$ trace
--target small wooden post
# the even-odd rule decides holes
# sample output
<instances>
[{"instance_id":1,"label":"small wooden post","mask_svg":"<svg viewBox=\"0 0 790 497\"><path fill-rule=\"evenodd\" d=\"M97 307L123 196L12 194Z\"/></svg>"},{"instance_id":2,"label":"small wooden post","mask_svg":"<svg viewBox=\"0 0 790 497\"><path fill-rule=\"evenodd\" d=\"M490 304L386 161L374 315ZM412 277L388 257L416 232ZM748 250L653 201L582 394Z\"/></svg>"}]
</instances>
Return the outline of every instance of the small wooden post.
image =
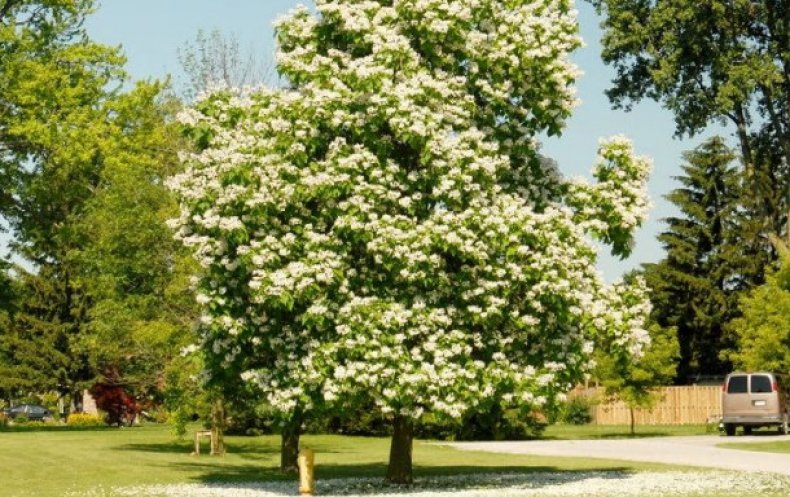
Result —
<instances>
[{"instance_id":1,"label":"small wooden post","mask_svg":"<svg viewBox=\"0 0 790 497\"><path fill-rule=\"evenodd\" d=\"M219 456L224 455L224 449L223 436L221 431L218 427L213 427L210 432L210 440L211 446L210 455L215 456Z\"/></svg>"},{"instance_id":2,"label":"small wooden post","mask_svg":"<svg viewBox=\"0 0 790 497\"><path fill-rule=\"evenodd\" d=\"M310 449L303 449L299 452L298 461L300 482L299 489L300 495L314 495L315 490L314 471L314 452Z\"/></svg>"}]
</instances>

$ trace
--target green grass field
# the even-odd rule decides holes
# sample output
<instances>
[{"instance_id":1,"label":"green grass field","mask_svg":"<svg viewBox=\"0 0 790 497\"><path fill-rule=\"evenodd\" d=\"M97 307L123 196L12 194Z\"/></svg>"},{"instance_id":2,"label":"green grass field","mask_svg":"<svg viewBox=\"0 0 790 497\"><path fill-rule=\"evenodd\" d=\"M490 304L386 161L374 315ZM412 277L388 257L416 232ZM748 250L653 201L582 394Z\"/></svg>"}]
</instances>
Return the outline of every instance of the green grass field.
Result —
<instances>
[{"instance_id":1,"label":"green grass field","mask_svg":"<svg viewBox=\"0 0 790 497\"><path fill-rule=\"evenodd\" d=\"M279 436L227 437L228 454L222 457L190 456L192 444L189 440L175 441L168 427L151 425L124 429L25 431L0 432L0 497L61 497L67 492L119 486L164 483L258 481L284 478L276 471L279 460ZM660 470L668 466L611 461L488 454L479 452L462 452L424 442L416 442L414 450L415 475L433 475L484 472L574 471L589 470ZM316 450L317 478L384 476L388 453L388 439L323 435L318 436L304 436L303 445Z\"/></svg>"},{"instance_id":2,"label":"green grass field","mask_svg":"<svg viewBox=\"0 0 790 497\"><path fill-rule=\"evenodd\" d=\"M541 438L551 440L596 439L631 438L629 426L567 425L549 425ZM648 426L635 426L635 438L670 436L686 436L711 434L706 432L706 425L680 425L676 426L670 425L652 425Z\"/></svg>"},{"instance_id":3,"label":"green grass field","mask_svg":"<svg viewBox=\"0 0 790 497\"><path fill-rule=\"evenodd\" d=\"M717 444L718 447L748 451L768 452L775 453L790 453L790 441L777 441L773 442L741 443L727 443Z\"/></svg>"}]
</instances>

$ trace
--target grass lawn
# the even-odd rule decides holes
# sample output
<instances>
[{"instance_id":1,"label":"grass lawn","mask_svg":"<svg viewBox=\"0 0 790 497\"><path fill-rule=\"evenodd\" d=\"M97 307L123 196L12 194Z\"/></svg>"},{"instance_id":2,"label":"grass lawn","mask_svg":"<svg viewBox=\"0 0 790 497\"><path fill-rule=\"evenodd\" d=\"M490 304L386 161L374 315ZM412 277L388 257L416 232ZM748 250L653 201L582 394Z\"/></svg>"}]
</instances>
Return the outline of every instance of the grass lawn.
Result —
<instances>
[{"instance_id":1,"label":"grass lawn","mask_svg":"<svg viewBox=\"0 0 790 497\"><path fill-rule=\"evenodd\" d=\"M542 439L553 440L596 439L631 438L630 427L626 425L621 426L583 425L570 425L558 424L548 426L543 435ZM635 430L635 438L666 436L686 436L711 434L706 431L706 425L654 425L642 426L636 425Z\"/></svg>"},{"instance_id":2,"label":"grass lawn","mask_svg":"<svg viewBox=\"0 0 790 497\"><path fill-rule=\"evenodd\" d=\"M717 444L718 447L743 450L748 451L768 452L777 453L790 453L790 441L785 441L742 443L727 443Z\"/></svg>"},{"instance_id":3,"label":"grass lawn","mask_svg":"<svg viewBox=\"0 0 790 497\"><path fill-rule=\"evenodd\" d=\"M176 441L167 426L151 426L120 429L0 432L0 497L60 497L68 492L120 486L165 483L241 482L283 479L276 469L279 462L279 437L227 437L228 454L222 457L191 457L192 444L189 440ZM661 470L669 467L659 465L613 461L489 454L480 452L462 452L417 441L414 450L415 472L417 476L469 473L489 471L505 472L617 470ZM316 450L317 478L358 477L384 477L389 444L387 439L350 437L326 435L308 436L303 438L303 445Z\"/></svg>"}]
</instances>

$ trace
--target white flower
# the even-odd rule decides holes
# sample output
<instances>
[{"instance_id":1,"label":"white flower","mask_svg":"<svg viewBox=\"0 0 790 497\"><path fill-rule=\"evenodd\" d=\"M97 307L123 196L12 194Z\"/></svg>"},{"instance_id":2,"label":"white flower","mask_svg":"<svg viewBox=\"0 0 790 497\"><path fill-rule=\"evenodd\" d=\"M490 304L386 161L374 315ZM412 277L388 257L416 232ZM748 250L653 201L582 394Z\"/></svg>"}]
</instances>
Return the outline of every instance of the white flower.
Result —
<instances>
[{"instance_id":1,"label":"white flower","mask_svg":"<svg viewBox=\"0 0 790 497\"><path fill-rule=\"evenodd\" d=\"M394 2L318 0L315 13L302 7L278 21L278 69L292 87L241 92L225 88L212 90L180 117L185 125L206 128L212 139L198 151L181 154L184 171L167 182L180 201L180 214L169 223L176 238L192 251L203 272L194 285L203 313L200 322L203 352L218 365L253 381L277 411L367 396L383 412L418 417L426 410L459 418L486 396L536 406L552 402L580 378L598 341L637 355L646 341L647 298L641 285L606 285L595 268L597 250L587 236L591 234L626 254L633 230L644 221L649 204L644 190L650 161L634 156L631 144L621 136L602 142L594 172L597 185L563 179L554 161L540 158L538 136L560 130L576 102L572 84L578 76L569 54L580 45L574 12L565 3L548 0L509 4L496 0L399 0Z\"/></svg>"}]
</instances>

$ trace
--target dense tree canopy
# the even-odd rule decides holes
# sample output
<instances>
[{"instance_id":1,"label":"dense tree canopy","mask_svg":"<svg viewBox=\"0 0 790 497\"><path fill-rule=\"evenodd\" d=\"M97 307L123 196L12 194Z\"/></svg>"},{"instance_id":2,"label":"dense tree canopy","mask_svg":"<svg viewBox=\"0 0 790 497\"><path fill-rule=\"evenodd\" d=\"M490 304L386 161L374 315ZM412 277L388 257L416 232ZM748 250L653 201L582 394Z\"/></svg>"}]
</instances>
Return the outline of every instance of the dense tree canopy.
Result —
<instances>
[{"instance_id":1,"label":"dense tree canopy","mask_svg":"<svg viewBox=\"0 0 790 497\"><path fill-rule=\"evenodd\" d=\"M600 383L608 400L620 400L628 406L630 411L630 429L633 436L635 429L634 409L639 408L651 408L661 398L655 388L671 382L675 375L679 351L677 334L673 328L663 328L653 323L649 328L651 342L645 349L643 355L637 359L604 353L598 355L595 376Z\"/></svg>"},{"instance_id":2,"label":"dense tree canopy","mask_svg":"<svg viewBox=\"0 0 790 497\"><path fill-rule=\"evenodd\" d=\"M29 275L20 269L18 310L3 331L4 364L20 374L4 379L26 381L19 394L56 390L62 395L70 394L79 408L80 393L102 369L124 363L131 369L143 364L149 369L162 368L161 358L170 356L188 326L190 304L181 301L187 286L177 268L184 265L174 243L169 243L164 221L175 207L162 181L176 170L177 133L165 122L174 109L164 101L162 84L142 82L125 91L121 87L128 82L119 50L91 42L82 26L94 3L87 0L0 0L0 214L11 229L13 253L25 260Z\"/></svg>"},{"instance_id":3,"label":"dense tree canopy","mask_svg":"<svg viewBox=\"0 0 790 497\"><path fill-rule=\"evenodd\" d=\"M0 213L11 228L14 252L29 262L38 272L22 279L22 297L31 299L20 306L15 334L17 340L47 344L43 350L58 349L51 362L59 374L51 375L36 365L22 347L13 347L13 364L41 371L49 380L42 390L56 382L61 393L77 393L79 383L91 377L83 352L71 347L83 328L88 301L78 281L78 271L68 259L69 252L76 248L75 221L96 185L103 160L103 144L107 139L107 102L112 96L110 87L122 77L122 59L116 51L91 42L85 35L82 22L91 5L89 1L22 1L8 0L0 4L0 178L3 198Z\"/></svg>"},{"instance_id":4,"label":"dense tree canopy","mask_svg":"<svg viewBox=\"0 0 790 497\"><path fill-rule=\"evenodd\" d=\"M682 383L701 374L724 374L729 367L718 355L729 346L724 329L726 323L736 315L738 292L751 286L761 274L766 261L760 254L744 253L741 217L747 212L742 208L741 176L733 163L734 155L721 138L713 138L685 155L686 162L682 167L683 175L676 178L682 185L666 196L679 210L681 215L665 219L668 228L657 237L666 251L666 257L658 263L646 265L646 278L654 305L653 318L662 326L676 328L680 349L677 380Z\"/></svg>"},{"instance_id":5,"label":"dense tree canopy","mask_svg":"<svg viewBox=\"0 0 790 497\"><path fill-rule=\"evenodd\" d=\"M187 170L170 181L182 202L182 214L172 222L203 268L198 297L204 308L202 345L214 381L231 381L240 373L264 390L275 408L288 415L322 404L366 399L393 417L396 429L389 476L394 482L410 480L410 420L427 411L454 418L485 401L532 410L549 404L583 376L596 343L621 354L638 351L646 337L644 320L648 307L641 286L605 285L594 267L596 251L586 235L600 238L618 255L630 252L632 231L646 216L645 182L650 162L633 155L631 143L621 137L602 141L594 174L598 184L563 179L552 162L538 155L537 135L560 133L575 101L572 85L577 74L567 55L580 44L570 2L408 0L399 2L317 1L317 15L300 8L278 23L278 68L293 88L240 95L218 91L181 116L199 151L186 157Z\"/></svg>"},{"instance_id":6,"label":"dense tree canopy","mask_svg":"<svg viewBox=\"0 0 790 497\"><path fill-rule=\"evenodd\" d=\"M675 113L678 134L696 134L714 120L727 119L737 126L745 161L752 163L747 133L766 125L777 138L786 160L790 155L788 127L790 91L790 20L787 15L790 5L785 0L714 0L692 3L681 0L592 0L604 17L603 60L615 66L617 73L612 87L607 93L615 104L627 107L645 97L659 100Z\"/></svg>"},{"instance_id":7,"label":"dense tree canopy","mask_svg":"<svg viewBox=\"0 0 790 497\"><path fill-rule=\"evenodd\" d=\"M777 271L769 275L765 284L755 288L740 301L742 316L734 320L730 326L737 342L737 348L729 354L729 358L737 368L749 371L773 371L784 373L790 369L790 253L784 252L782 259L782 265Z\"/></svg>"},{"instance_id":8,"label":"dense tree canopy","mask_svg":"<svg viewBox=\"0 0 790 497\"><path fill-rule=\"evenodd\" d=\"M684 0L590 0L604 16L603 60L615 67L616 75L607 93L615 106L628 108L646 97L658 101L675 114L678 135L695 135L714 122L729 123L734 127L746 176L743 206L750 213L748 223L744 227L744 249L757 255L760 263L775 257L775 250L768 241L770 236L786 231L790 175L790 30L790 3L784 0L712 0L701 2L688 2Z\"/></svg>"},{"instance_id":9,"label":"dense tree canopy","mask_svg":"<svg viewBox=\"0 0 790 497\"><path fill-rule=\"evenodd\" d=\"M165 178L177 171L177 150L181 144L178 131L167 119L172 119L177 104L163 97L163 88L157 84L138 84L134 90L114 97L108 112L114 117L102 152L104 159L91 197L87 199L74 227L77 244L67 257L77 270L80 284L91 299L81 346L86 348L100 373L107 371L114 377L118 376L137 393L148 393L160 389L162 368L192 339L190 332L195 316L189 281L193 265L170 235L165 220L177 211L177 206L163 184Z\"/></svg>"}]
</instances>

